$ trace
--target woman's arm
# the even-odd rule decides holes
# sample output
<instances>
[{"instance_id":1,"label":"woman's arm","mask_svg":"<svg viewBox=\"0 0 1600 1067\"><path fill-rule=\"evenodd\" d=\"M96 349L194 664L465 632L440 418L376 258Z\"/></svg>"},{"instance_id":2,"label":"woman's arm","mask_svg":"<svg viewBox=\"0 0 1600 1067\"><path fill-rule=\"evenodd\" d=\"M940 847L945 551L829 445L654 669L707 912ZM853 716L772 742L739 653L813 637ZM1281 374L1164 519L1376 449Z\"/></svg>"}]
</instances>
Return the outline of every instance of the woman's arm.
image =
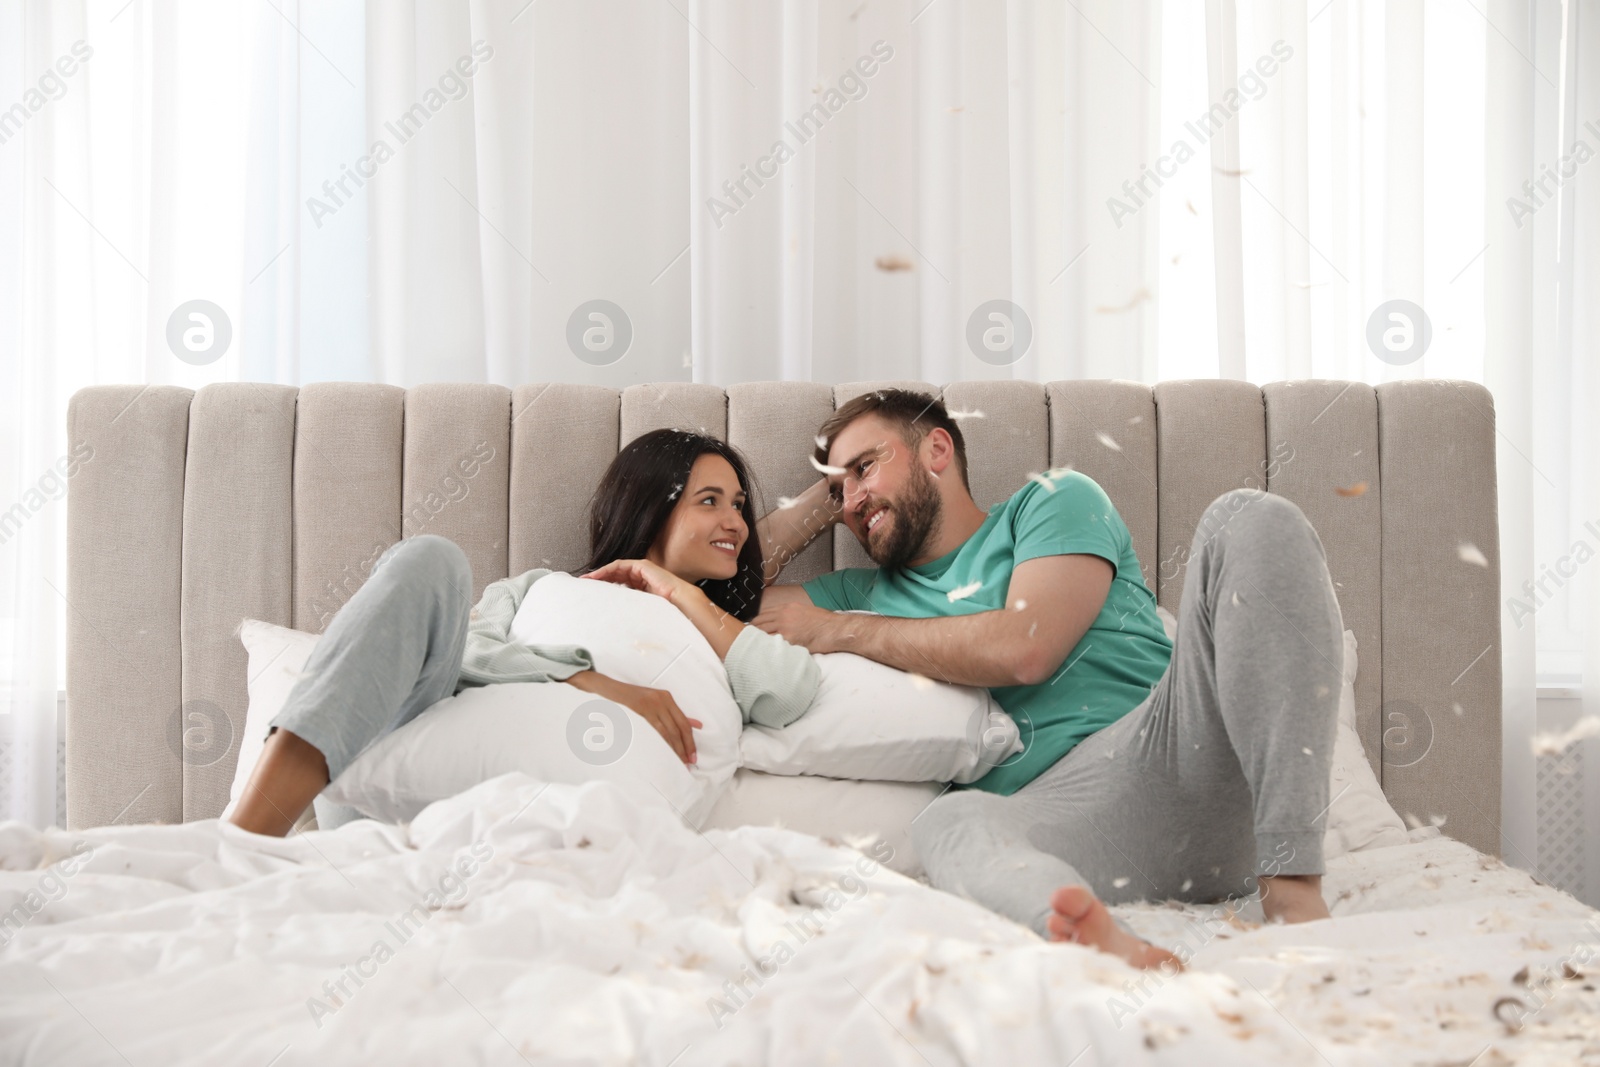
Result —
<instances>
[{"instance_id":1,"label":"woman's arm","mask_svg":"<svg viewBox=\"0 0 1600 1067\"><path fill-rule=\"evenodd\" d=\"M727 668L730 684L744 721L780 729L799 718L809 707L821 682L820 670L810 652L777 636L746 625L715 605L701 589L647 560L618 560L584 576L622 584L659 595L674 603L705 637Z\"/></svg>"},{"instance_id":2,"label":"woman's arm","mask_svg":"<svg viewBox=\"0 0 1600 1067\"><path fill-rule=\"evenodd\" d=\"M572 673L593 668L593 660L586 648L570 645L528 645L511 639L510 630L518 608L533 583L551 572L547 569L535 569L489 584L471 613L462 661L461 680L472 685L499 683L567 680Z\"/></svg>"},{"instance_id":3,"label":"woman's arm","mask_svg":"<svg viewBox=\"0 0 1600 1067\"><path fill-rule=\"evenodd\" d=\"M471 615L460 678L470 684L561 681L633 710L655 728L686 764L697 760L692 728L704 724L683 714L668 691L630 685L595 671L590 653L579 646L528 645L512 640L509 632L515 616L532 583L552 572L546 569L536 569L489 585Z\"/></svg>"},{"instance_id":4,"label":"woman's arm","mask_svg":"<svg viewBox=\"0 0 1600 1067\"><path fill-rule=\"evenodd\" d=\"M707 640L720 659L726 661L729 650L746 625L719 607L698 587L684 582L685 589L670 599L689 619Z\"/></svg>"},{"instance_id":5,"label":"woman's arm","mask_svg":"<svg viewBox=\"0 0 1600 1067\"><path fill-rule=\"evenodd\" d=\"M791 644L776 635L767 633L754 626L747 626L724 659L730 684L745 721L776 729L785 727L809 711L821 682L821 671L816 658L805 648Z\"/></svg>"},{"instance_id":6,"label":"woman's arm","mask_svg":"<svg viewBox=\"0 0 1600 1067\"><path fill-rule=\"evenodd\" d=\"M703 721L688 718L680 709L669 691L627 684L593 670L583 670L566 678L567 684L629 708L646 720L668 743L685 763L695 763L697 758L692 728L703 728Z\"/></svg>"},{"instance_id":7,"label":"woman's arm","mask_svg":"<svg viewBox=\"0 0 1600 1067\"><path fill-rule=\"evenodd\" d=\"M617 560L583 576L624 585L661 596L676 606L706 639L721 660L725 661L729 650L746 625L714 604L700 588L648 560Z\"/></svg>"}]
</instances>

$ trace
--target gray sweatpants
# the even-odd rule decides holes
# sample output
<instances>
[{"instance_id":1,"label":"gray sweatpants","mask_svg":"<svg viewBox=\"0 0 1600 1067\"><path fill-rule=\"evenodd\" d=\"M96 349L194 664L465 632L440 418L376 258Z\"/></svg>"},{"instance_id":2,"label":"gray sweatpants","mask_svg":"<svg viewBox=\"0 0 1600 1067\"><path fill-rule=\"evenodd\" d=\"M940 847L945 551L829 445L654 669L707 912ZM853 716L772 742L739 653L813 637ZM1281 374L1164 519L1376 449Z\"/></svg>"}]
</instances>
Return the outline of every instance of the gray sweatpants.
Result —
<instances>
[{"instance_id":1,"label":"gray sweatpants","mask_svg":"<svg viewBox=\"0 0 1600 1067\"><path fill-rule=\"evenodd\" d=\"M421 534L394 543L374 564L365 583L335 615L267 732L284 728L320 750L332 781L370 744L461 689L460 675L472 608L473 574L464 552L453 542L437 535ZM313 800L319 829L331 829L362 816L356 809L331 803L319 795Z\"/></svg>"},{"instance_id":2,"label":"gray sweatpants","mask_svg":"<svg viewBox=\"0 0 1600 1067\"><path fill-rule=\"evenodd\" d=\"M971 789L951 790L934 801L912 824L912 840L934 886L972 899L1046 936L1051 895L1061 885L1085 885L1107 904L1158 898L1200 903L1254 893L1257 874L1323 874L1322 844L1343 659L1342 621L1320 540L1296 504L1257 490L1233 490L1210 504L1192 542L1171 663L1150 696L1121 719L1090 736L1011 797Z\"/></svg>"}]
</instances>

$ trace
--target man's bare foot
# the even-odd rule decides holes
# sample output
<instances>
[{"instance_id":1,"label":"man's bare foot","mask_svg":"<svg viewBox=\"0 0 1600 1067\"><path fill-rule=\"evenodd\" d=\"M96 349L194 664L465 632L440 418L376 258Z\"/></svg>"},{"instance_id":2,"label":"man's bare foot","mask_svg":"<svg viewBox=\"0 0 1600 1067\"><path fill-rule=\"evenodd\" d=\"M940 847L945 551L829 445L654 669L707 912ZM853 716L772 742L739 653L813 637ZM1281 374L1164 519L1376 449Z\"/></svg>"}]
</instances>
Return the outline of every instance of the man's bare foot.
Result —
<instances>
[{"instance_id":1,"label":"man's bare foot","mask_svg":"<svg viewBox=\"0 0 1600 1067\"><path fill-rule=\"evenodd\" d=\"M1267 922L1298 923L1330 918L1330 913L1321 894L1321 876L1311 875L1262 876L1259 881L1261 903Z\"/></svg>"},{"instance_id":2,"label":"man's bare foot","mask_svg":"<svg viewBox=\"0 0 1600 1067\"><path fill-rule=\"evenodd\" d=\"M1057 889L1050 902L1054 913L1046 921L1053 940L1078 942L1119 957L1134 967L1145 969L1161 968L1170 971L1183 971L1183 964L1173 953L1143 941L1118 927L1104 904L1095 897L1089 889L1081 886L1068 886Z\"/></svg>"}]
</instances>

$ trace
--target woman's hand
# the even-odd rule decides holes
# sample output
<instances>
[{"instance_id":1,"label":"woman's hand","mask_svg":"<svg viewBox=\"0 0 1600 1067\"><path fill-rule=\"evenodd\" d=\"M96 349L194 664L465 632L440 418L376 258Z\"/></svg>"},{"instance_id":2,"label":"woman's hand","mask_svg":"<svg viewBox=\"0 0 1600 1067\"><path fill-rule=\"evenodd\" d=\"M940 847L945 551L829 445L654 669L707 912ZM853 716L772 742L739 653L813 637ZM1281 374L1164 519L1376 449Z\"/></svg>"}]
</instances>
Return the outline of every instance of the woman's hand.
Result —
<instances>
[{"instance_id":1,"label":"woman's hand","mask_svg":"<svg viewBox=\"0 0 1600 1067\"><path fill-rule=\"evenodd\" d=\"M699 591L698 587L651 561L643 559L619 559L581 576L611 582L658 595L682 607L684 594L688 591Z\"/></svg>"},{"instance_id":2,"label":"woman's hand","mask_svg":"<svg viewBox=\"0 0 1600 1067\"><path fill-rule=\"evenodd\" d=\"M725 659L731 646L745 625L713 603L701 588L651 561L642 559L616 560L579 577L608 581L661 596L680 610L706 639L720 659Z\"/></svg>"},{"instance_id":3,"label":"woman's hand","mask_svg":"<svg viewBox=\"0 0 1600 1067\"><path fill-rule=\"evenodd\" d=\"M697 757L692 728L704 728L700 720L688 718L679 708L670 692L625 683L592 670L585 670L571 676L565 681L574 687L627 707L650 723L686 764L695 764Z\"/></svg>"}]
</instances>

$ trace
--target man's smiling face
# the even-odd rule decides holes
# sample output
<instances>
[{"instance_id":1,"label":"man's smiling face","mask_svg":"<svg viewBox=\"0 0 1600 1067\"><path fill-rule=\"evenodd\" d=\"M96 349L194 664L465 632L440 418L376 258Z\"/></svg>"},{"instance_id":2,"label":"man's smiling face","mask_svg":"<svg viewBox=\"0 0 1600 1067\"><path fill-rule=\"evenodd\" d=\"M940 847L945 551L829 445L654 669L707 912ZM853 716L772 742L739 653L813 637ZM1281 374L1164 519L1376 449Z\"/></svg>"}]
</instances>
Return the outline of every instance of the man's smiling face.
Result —
<instances>
[{"instance_id":1,"label":"man's smiling face","mask_svg":"<svg viewBox=\"0 0 1600 1067\"><path fill-rule=\"evenodd\" d=\"M932 475L922 463L918 451L907 446L897 428L873 414L865 414L838 432L829 449L828 466L842 468L845 473L828 475L829 488L844 507L842 519L875 563L884 568L901 567L918 558L938 528L943 504Z\"/></svg>"}]
</instances>

